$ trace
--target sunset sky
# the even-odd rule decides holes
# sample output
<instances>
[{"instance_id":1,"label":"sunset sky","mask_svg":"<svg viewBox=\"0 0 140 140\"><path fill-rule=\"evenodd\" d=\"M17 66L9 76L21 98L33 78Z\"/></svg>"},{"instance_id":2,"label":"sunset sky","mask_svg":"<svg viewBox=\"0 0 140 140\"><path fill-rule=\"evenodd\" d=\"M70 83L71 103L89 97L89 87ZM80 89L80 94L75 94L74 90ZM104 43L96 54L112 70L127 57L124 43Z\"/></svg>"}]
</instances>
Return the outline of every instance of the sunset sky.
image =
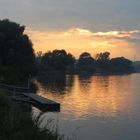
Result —
<instances>
[{"instance_id":1,"label":"sunset sky","mask_svg":"<svg viewBox=\"0 0 140 140\"><path fill-rule=\"evenodd\" d=\"M132 60L136 57L136 60L140 60L140 0L26 0L22 1L18 0L0 0L0 18L2 19L7 18L11 20L19 23L22 25L26 25L26 32L30 37L34 45L35 52L40 51L45 52L49 50L58 49L64 49L74 54L77 58L80 53L85 51L89 52L94 56L97 52L110 51L113 57L120 56L124 56Z\"/></svg>"}]
</instances>

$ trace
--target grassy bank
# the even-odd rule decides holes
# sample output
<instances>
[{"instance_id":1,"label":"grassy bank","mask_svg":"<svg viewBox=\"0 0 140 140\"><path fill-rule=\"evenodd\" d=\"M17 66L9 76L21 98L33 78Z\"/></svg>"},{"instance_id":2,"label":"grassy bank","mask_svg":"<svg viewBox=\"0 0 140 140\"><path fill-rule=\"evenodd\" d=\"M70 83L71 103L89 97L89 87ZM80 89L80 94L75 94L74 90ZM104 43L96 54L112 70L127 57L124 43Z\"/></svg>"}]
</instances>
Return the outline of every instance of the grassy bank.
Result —
<instances>
[{"instance_id":1,"label":"grassy bank","mask_svg":"<svg viewBox=\"0 0 140 140\"><path fill-rule=\"evenodd\" d=\"M55 133L57 132L51 132L49 129L45 128L40 129L39 127L40 123L39 119L32 119L32 116L29 110L26 106L19 104L14 103L16 102L12 102L4 92L5 91L0 91L0 140L58 140L62 139Z\"/></svg>"}]
</instances>

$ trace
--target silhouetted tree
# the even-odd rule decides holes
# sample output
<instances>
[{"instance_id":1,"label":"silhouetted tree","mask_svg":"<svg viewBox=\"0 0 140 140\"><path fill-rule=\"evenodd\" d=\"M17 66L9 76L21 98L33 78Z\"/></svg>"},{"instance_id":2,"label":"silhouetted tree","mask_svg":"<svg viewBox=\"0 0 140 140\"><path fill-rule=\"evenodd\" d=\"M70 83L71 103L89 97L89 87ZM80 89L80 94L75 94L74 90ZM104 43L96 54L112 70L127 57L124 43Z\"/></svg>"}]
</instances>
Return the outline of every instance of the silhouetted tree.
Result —
<instances>
[{"instance_id":1,"label":"silhouetted tree","mask_svg":"<svg viewBox=\"0 0 140 140\"><path fill-rule=\"evenodd\" d=\"M109 55L110 57L110 53L108 52L103 52L105 53L100 53L96 54L95 59L98 61L108 61L110 59Z\"/></svg>"},{"instance_id":2,"label":"silhouetted tree","mask_svg":"<svg viewBox=\"0 0 140 140\"><path fill-rule=\"evenodd\" d=\"M54 51L49 51L42 56L42 63L45 67L46 65L46 68L52 70L64 71L68 70L66 69L70 67L74 67L74 65L75 59L72 54L68 53L64 50L52 50Z\"/></svg>"},{"instance_id":3,"label":"silhouetted tree","mask_svg":"<svg viewBox=\"0 0 140 140\"><path fill-rule=\"evenodd\" d=\"M82 59L91 58L91 54L87 52L83 52L79 57L79 59Z\"/></svg>"},{"instance_id":4,"label":"silhouetted tree","mask_svg":"<svg viewBox=\"0 0 140 140\"><path fill-rule=\"evenodd\" d=\"M109 58L110 54L109 52L103 52L105 53L100 53L96 54L95 58L96 62L95 62L97 67L104 69L108 69L110 60L110 56Z\"/></svg>"},{"instance_id":5,"label":"silhouetted tree","mask_svg":"<svg viewBox=\"0 0 140 140\"><path fill-rule=\"evenodd\" d=\"M0 75L1 79L11 81L9 80L14 81L26 79L29 75L34 73L35 71L35 58L34 51L32 47L32 43L28 36L25 33L24 35L25 26L22 26L14 22L12 22L6 19L2 20L0 20Z\"/></svg>"},{"instance_id":6,"label":"silhouetted tree","mask_svg":"<svg viewBox=\"0 0 140 140\"><path fill-rule=\"evenodd\" d=\"M36 61L39 68L40 68L42 56L43 55L42 51L38 51L36 54Z\"/></svg>"},{"instance_id":7,"label":"silhouetted tree","mask_svg":"<svg viewBox=\"0 0 140 140\"><path fill-rule=\"evenodd\" d=\"M92 56L89 54L91 53L85 52L83 53L79 56L79 59L77 65L78 69L84 71L90 71L88 72L92 71L93 73L94 69L94 60Z\"/></svg>"},{"instance_id":8,"label":"silhouetted tree","mask_svg":"<svg viewBox=\"0 0 140 140\"><path fill-rule=\"evenodd\" d=\"M123 57L118 57L116 58L112 58L110 61L110 71L115 72L120 72L124 73L129 72L134 72L134 68L132 64L133 64L132 61L129 60Z\"/></svg>"}]
</instances>

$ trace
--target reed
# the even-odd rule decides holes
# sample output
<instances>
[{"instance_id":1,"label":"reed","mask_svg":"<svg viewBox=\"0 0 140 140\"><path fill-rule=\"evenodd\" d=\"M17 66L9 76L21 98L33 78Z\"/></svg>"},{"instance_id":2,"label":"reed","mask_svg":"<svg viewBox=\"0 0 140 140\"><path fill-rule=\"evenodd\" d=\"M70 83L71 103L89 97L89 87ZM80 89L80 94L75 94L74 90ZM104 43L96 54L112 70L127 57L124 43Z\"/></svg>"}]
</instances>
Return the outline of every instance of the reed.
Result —
<instances>
[{"instance_id":1,"label":"reed","mask_svg":"<svg viewBox=\"0 0 140 140\"><path fill-rule=\"evenodd\" d=\"M23 105L18 104L10 100L6 94L4 94L4 91L0 91L0 131L0 140L62 140L63 138L62 136L58 135L56 129L55 130L50 128L51 126L51 125L40 128L40 125L42 121L39 116L33 119L32 115L27 107Z\"/></svg>"}]
</instances>

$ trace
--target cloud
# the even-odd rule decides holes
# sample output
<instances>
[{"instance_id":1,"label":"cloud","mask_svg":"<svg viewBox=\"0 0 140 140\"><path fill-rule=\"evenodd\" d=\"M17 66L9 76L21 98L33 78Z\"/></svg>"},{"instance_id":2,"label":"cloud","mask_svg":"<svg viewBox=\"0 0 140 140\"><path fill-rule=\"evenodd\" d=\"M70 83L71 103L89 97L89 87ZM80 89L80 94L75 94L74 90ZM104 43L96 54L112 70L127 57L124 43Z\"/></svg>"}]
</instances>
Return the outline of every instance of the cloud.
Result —
<instances>
[{"instance_id":1,"label":"cloud","mask_svg":"<svg viewBox=\"0 0 140 140\"><path fill-rule=\"evenodd\" d=\"M22 24L36 28L39 30L52 30L56 31L61 30L65 30L73 27L86 28L96 32L102 30L102 31L119 30L121 29L126 30L130 30L134 28L140 28L140 14L139 16L140 10L140 1L138 0L103 0L26 0L22 1L18 0L0 0L0 17L3 18L9 18L18 22Z\"/></svg>"},{"instance_id":2,"label":"cloud","mask_svg":"<svg viewBox=\"0 0 140 140\"><path fill-rule=\"evenodd\" d=\"M138 52L140 52L140 30L122 31L117 31L97 32L93 32L89 30L86 29L76 28L69 29L65 31L53 32L46 32L34 30L30 28L27 28L26 33L29 35L33 42L35 50L38 51L42 50L44 52L55 49L64 49L70 52L76 56L77 58L82 52L86 51L89 52L93 55L94 55L99 52L107 51L111 52L112 56L113 57L120 56L124 56L128 58L132 59L134 55L137 55L139 59L140 57L140 56Z\"/></svg>"}]
</instances>

